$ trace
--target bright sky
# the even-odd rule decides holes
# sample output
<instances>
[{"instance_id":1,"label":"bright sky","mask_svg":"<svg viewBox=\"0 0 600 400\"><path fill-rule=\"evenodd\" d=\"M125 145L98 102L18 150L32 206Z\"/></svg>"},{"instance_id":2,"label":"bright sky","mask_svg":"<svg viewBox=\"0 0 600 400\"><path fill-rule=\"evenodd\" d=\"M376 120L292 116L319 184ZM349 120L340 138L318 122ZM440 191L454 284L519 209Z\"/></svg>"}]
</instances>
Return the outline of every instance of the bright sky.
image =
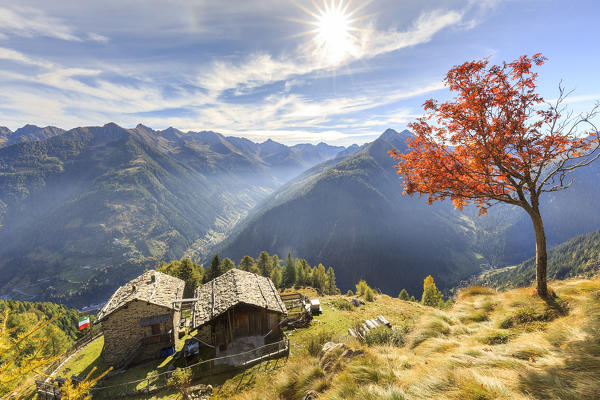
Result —
<instances>
[{"instance_id":1,"label":"bright sky","mask_svg":"<svg viewBox=\"0 0 600 400\"><path fill-rule=\"evenodd\" d=\"M362 143L373 139L387 128L402 129L421 112L421 104L428 98L446 98L441 79L449 68L466 61L490 56L493 63L514 59L523 54L543 53L549 60L540 71L540 92L548 99L554 98L559 80L563 78L566 88L575 89L571 105L581 111L600 99L600 44L597 24L600 10L600 1L552 0L372 0L335 1L311 0L207 0L203 1L117 0L90 1L84 0L0 0L0 124L15 129L25 124L54 125L67 129L79 126L102 125L111 121L128 128L141 123L160 130L170 126L186 131L210 130L260 141L270 138L286 143L325 141L334 144Z\"/></svg>"}]
</instances>

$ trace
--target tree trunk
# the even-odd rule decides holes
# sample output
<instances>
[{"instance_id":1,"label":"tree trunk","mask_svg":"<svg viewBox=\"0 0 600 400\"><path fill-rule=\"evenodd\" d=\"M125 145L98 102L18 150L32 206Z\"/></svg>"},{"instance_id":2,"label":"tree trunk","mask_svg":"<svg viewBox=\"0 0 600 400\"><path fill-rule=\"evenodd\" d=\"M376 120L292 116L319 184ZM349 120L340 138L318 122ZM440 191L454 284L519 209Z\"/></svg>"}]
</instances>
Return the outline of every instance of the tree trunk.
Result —
<instances>
[{"instance_id":1,"label":"tree trunk","mask_svg":"<svg viewBox=\"0 0 600 400\"><path fill-rule=\"evenodd\" d=\"M534 209L530 214L533 223L536 242L536 270L537 292L540 297L547 297L548 293L546 276L547 270L547 253L545 232L541 215L538 209Z\"/></svg>"}]
</instances>

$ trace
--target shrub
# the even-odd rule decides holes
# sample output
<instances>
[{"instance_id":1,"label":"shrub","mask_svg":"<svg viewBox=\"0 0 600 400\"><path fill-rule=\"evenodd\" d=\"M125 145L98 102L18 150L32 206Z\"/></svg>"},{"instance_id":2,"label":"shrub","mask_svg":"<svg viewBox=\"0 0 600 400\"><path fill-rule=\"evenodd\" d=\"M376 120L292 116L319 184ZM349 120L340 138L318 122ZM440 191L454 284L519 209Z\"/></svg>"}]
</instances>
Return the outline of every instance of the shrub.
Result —
<instances>
[{"instance_id":1,"label":"shrub","mask_svg":"<svg viewBox=\"0 0 600 400\"><path fill-rule=\"evenodd\" d=\"M369 330L365 336L365 343L370 346L377 345L391 345L399 347L403 346L405 343L404 332L399 329L390 329L389 327L381 325L373 329Z\"/></svg>"},{"instance_id":2,"label":"shrub","mask_svg":"<svg viewBox=\"0 0 600 400\"><path fill-rule=\"evenodd\" d=\"M564 300L558 299L553 302L550 306L542 306L545 307L541 310L531 307L524 307L520 308L510 316L501 321L499 325L500 328L505 329L529 324L535 322L549 322L563 315L566 315L568 311L568 305Z\"/></svg>"},{"instance_id":3,"label":"shrub","mask_svg":"<svg viewBox=\"0 0 600 400\"><path fill-rule=\"evenodd\" d=\"M321 330L311 337L309 340L307 349L310 355L314 357L318 356L322 348L324 343L331 341L333 334L331 331L325 330Z\"/></svg>"},{"instance_id":4,"label":"shrub","mask_svg":"<svg viewBox=\"0 0 600 400\"><path fill-rule=\"evenodd\" d=\"M398 297L400 300L408 301L410 300L410 296L406 289L402 289L399 294Z\"/></svg>"},{"instance_id":5,"label":"shrub","mask_svg":"<svg viewBox=\"0 0 600 400\"><path fill-rule=\"evenodd\" d=\"M346 296L350 297L354 296L354 292L353 294L352 290L348 290L346 294Z\"/></svg>"},{"instance_id":6,"label":"shrub","mask_svg":"<svg viewBox=\"0 0 600 400\"><path fill-rule=\"evenodd\" d=\"M480 339L481 342L485 344L491 345L504 344L509 342L514 336L514 334L508 332L496 331L491 334Z\"/></svg>"},{"instance_id":7,"label":"shrub","mask_svg":"<svg viewBox=\"0 0 600 400\"><path fill-rule=\"evenodd\" d=\"M364 294L364 297L366 301L371 302L375 300L375 297L373 289L372 289L369 287L368 287Z\"/></svg>"},{"instance_id":8,"label":"shrub","mask_svg":"<svg viewBox=\"0 0 600 400\"><path fill-rule=\"evenodd\" d=\"M353 306L351 302L345 299L341 298L336 298L331 301L331 304L341 310L352 310Z\"/></svg>"},{"instance_id":9,"label":"shrub","mask_svg":"<svg viewBox=\"0 0 600 400\"><path fill-rule=\"evenodd\" d=\"M173 388L178 389L185 399L185 393L187 389L190 385L192 381L192 373L191 369L187 369L177 368L172 374L168 381L168 385Z\"/></svg>"}]
</instances>

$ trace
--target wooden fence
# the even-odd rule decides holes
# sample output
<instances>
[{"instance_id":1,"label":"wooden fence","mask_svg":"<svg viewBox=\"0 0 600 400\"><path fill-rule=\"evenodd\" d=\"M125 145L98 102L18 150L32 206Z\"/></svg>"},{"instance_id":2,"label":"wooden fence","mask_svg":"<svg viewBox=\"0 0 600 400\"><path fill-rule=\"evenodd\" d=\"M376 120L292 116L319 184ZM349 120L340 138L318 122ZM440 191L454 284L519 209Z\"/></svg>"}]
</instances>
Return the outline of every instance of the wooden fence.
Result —
<instances>
[{"instance_id":1,"label":"wooden fence","mask_svg":"<svg viewBox=\"0 0 600 400\"><path fill-rule=\"evenodd\" d=\"M239 369L247 368L266 360L280 357L289 354L289 340L286 335L283 340L263 346L257 348L246 352L205 360L189 366L181 368L191 370L192 374L192 379L195 380ZM107 386L97 386L92 389L91 394L94 399L110 399L127 397L132 396L147 396L162 390L167 387L169 379L173 371L169 371L151 376L144 379Z\"/></svg>"}]
</instances>

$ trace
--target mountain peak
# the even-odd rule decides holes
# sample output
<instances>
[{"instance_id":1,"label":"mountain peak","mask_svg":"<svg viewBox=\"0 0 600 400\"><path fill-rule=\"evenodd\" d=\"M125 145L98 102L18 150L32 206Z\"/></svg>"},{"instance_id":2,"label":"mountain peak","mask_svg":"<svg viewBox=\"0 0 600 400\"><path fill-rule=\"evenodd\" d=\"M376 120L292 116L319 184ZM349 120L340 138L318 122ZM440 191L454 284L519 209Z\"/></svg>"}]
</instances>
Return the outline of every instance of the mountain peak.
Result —
<instances>
[{"instance_id":1,"label":"mountain peak","mask_svg":"<svg viewBox=\"0 0 600 400\"><path fill-rule=\"evenodd\" d=\"M153 129L140 123L136 126L136 129L144 130L149 131L153 131Z\"/></svg>"},{"instance_id":2,"label":"mountain peak","mask_svg":"<svg viewBox=\"0 0 600 400\"><path fill-rule=\"evenodd\" d=\"M32 133L30 132L36 131L42 129L42 128L35 125L29 124L27 124L22 127L16 130L14 133L18 135L23 134Z\"/></svg>"},{"instance_id":3,"label":"mountain peak","mask_svg":"<svg viewBox=\"0 0 600 400\"><path fill-rule=\"evenodd\" d=\"M120 126L113 122L110 122L106 124L102 127L105 128L118 128L123 129Z\"/></svg>"}]
</instances>

